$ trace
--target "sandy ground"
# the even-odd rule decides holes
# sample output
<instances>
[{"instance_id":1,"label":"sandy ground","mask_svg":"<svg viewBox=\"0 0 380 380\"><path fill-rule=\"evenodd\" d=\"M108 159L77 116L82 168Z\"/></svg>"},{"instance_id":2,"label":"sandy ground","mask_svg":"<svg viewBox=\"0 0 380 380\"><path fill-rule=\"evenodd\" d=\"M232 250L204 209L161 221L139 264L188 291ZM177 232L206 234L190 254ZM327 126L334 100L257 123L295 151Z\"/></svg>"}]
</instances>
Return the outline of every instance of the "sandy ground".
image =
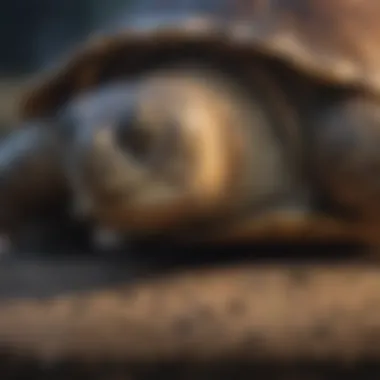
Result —
<instances>
[{"instance_id":1,"label":"sandy ground","mask_svg":"<svg viewBox=\"0 0 380 380\"><path fill-rule=\"evenodd\" d=\"M163 377L177 379L213 379L252 378L281 379L380 378L380 270L372 265L259 265L242 264L233 266L190 270L132 281L128 268L118 264L107 261L70 261L62 262L26 262L18 266L6 265L0 268L0 289L24 289L26 295L8 298L3 294L0 303L0 351L7 354L0 366L9 372L10 363L19 363L20 367L8 373L23 379L22 368L27 365L28 371L52 379L62 369L67 375L58 378L70 379L102 373L115 374L116 378L153 379ZM45 287L56 291L54 296L31 296L30 290Z\"/></svg>"}]
</instances>

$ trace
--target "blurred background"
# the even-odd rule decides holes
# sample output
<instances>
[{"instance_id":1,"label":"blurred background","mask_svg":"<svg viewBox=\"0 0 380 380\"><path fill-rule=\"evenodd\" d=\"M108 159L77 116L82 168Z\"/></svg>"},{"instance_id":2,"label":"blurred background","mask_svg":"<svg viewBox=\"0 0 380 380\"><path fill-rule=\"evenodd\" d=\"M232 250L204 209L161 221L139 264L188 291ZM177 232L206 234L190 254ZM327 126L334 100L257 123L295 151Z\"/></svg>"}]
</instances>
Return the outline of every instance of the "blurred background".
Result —
<instances>
[{"instance_id":1,"label":"blurred background","mask_svg":"<svg viewBox=\"0 0 380 380\"><path fill-rule=\"evenodd\" d=\"M66 0L62 1L42 0L8 0L1 2L0 23L0 35L2 51L0 62L0 72L2 76L14 77L35 72L56 59L73 45L80 41L100 24L107 23L108 19L113 17L121 8L125 9L139 0L109 0L105 1L93 0Z\"/></svg>"},{"instance_id":2,"label":"blurred background","mask_svg":"<svg viewBox=\"0 0 380 380\"><path fill-rule=\"evenodd\" d=\"M123 9L124 14L129 14L129 7L138 5L139 0L107 0L106 2L97 0L66 0L62 1L44 0L3 0L0 6L0 45L2 49L0 56L0 135L12 129L13 121L16 117L16 101L21 86L29 76L55 63L73 47L82 41L100 25L104 25Z\"/></svg>"}]
</instances>

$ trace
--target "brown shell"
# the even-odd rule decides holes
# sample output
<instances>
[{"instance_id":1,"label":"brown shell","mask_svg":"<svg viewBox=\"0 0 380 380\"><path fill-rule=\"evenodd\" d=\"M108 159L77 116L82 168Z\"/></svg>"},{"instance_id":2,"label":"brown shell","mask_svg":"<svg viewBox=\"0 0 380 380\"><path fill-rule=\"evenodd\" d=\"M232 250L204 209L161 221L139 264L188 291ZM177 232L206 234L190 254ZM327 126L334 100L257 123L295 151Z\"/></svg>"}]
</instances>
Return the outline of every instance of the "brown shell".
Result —
<instances>
[{"instance_id":1,"label":"brown shell","mask_svg":"<svg viewBox=\"0 0 380 380\"><path fill-rule=\"evenodd\" d=\"M380 1L374 0L195 0L188 4L180 0L149 0L140 2L141 17L127 12L129 17L111 33L105 33L94 36L74 52L67 61L32 85L22 102L21 109L22 117L34 117L54 112L56 108L78 91L98 83L107 75L107 65L120 56L127 57L123 64L125 71L150 59L148 53L164 46L176 47L184 43L206 44L209 49L229 49L234 52L242 49L246 52L257 51L283 59L300 70L338 84L360 86L371 92L380 92L380 44ZM144 14L151 17L148 21L143 19ZM170 16L174 11L178 17Z\"/></svg>"}]
</instances>

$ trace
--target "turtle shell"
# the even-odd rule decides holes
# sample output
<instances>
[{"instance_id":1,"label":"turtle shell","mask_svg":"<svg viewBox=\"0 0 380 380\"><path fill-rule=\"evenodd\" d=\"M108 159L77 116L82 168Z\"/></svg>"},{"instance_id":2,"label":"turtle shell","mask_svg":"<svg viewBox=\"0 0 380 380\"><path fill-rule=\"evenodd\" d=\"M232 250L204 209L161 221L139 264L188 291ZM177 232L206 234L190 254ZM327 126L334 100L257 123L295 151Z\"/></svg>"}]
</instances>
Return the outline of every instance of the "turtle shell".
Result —
<instances>
[{"instance_id":1,"label":"turtle shell","mask_svg":"<svg viewBox=\"0 0 380 380\"><path fill-rule=\"evenodd\" d=\"M374 93L380 92L380 50L376 49L380 35L380 2L376 0L255 0L139 0L134 8L119 12L120 18L112 20L109 28L99 30L56 67L32 83L21 102L21 117L27 118L54 114L58 107L77 92L98 84L113 75L119 75L122 66L123 74L133 74L172 52L182 54L194 47L202 48L209 53L227 52L230 57L244 52L244 57L251 53L274 57L301 71L330 83L359 87Z\"/></svg>"}]
</instances>

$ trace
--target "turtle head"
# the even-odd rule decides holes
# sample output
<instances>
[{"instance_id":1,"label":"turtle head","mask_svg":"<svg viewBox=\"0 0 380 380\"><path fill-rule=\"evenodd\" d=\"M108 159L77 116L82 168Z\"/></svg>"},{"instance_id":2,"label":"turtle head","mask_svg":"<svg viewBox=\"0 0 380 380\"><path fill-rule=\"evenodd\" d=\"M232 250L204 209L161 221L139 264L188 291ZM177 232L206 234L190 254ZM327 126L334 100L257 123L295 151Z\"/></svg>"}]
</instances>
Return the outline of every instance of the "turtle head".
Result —
<instances>
[{"instance_id":1,"label":"turtle head","mask_svg":"<svg viewBox=\"0 0 380 380\"><path fill-rule=\"evenodd\" d=\"M158 76L143 80L137 85L126 82L110 85L74 101L68 109L71 119L77 127L73 136L73 149L68 150L69 173L79 199L79 208L101 222L118 229L135 231L160 230L215 214L227 200L234 185L235 169L244 150L238 146L244 143L244 138L239 133L236 124L234 134L227 130L232 122L227 98L224 103L212 90L207 91L187 76L178 77L174 75Z\"/></svg>"},{"instance_id":2,"label":"turtle head","mask_svg":"<svg viewBox=\"0 0 380 380\"><path fill-rule=\"evenodd\" d=\"M69 171L79 199L79 206L100 223L118 230L138 233L172 231L173 227L188 226L226 217L252 203L264 203L266 198L276 196L288 189L288 163L284 157L280 141L275 135L267 113L257 104L252 102L248 95L227 78L210 70L170 69L152 73L133 83L121 82L103 87L97 91L73 102L69 108L71 115L75 115L73 149L68 150Z\"/></svg>"}]
</instances>

